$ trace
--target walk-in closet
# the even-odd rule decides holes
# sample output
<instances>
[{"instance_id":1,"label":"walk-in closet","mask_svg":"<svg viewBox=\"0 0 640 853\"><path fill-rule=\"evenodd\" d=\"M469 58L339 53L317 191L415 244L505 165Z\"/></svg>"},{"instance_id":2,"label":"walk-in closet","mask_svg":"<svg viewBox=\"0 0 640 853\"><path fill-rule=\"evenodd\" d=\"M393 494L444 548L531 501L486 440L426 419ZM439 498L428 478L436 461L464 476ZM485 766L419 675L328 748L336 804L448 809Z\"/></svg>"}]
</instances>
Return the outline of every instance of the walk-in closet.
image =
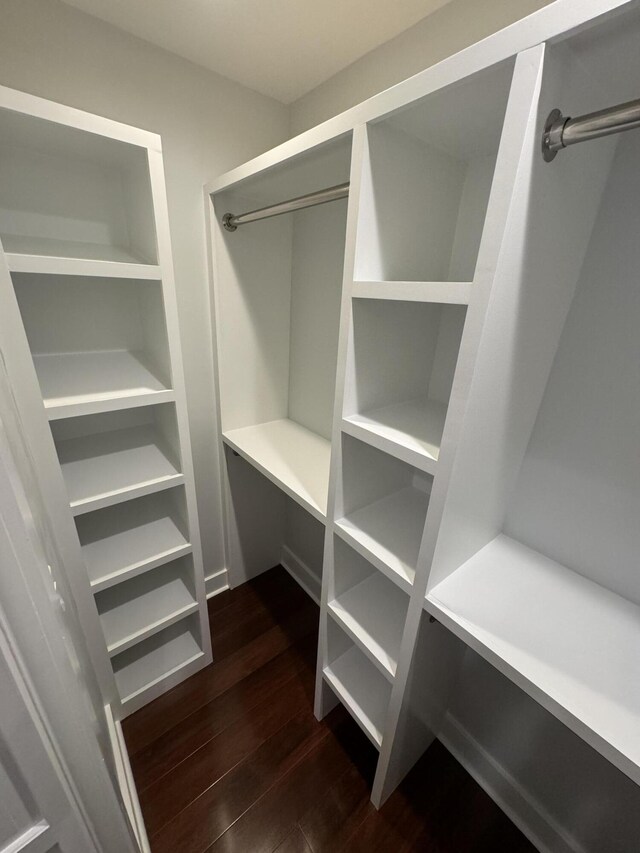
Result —
<instances>
[{"instance_id":1,"label":"walk-in closet","mask_svg":"<svg viewBox=\"0 0 640 853\"><path fill-rule=\"evenodd\" d=\"M370 6L366 14L331 0L324 11L277 0L274 8L221 9L217 4L110 4L104 0L10 0L0 33L0 696L0 853L389 853L436 850L446 853L634 853L640 833L640 536L640 241L640 7L636 0L518 0L507 10L495 0Z\"/></svg>"}]
</instances>

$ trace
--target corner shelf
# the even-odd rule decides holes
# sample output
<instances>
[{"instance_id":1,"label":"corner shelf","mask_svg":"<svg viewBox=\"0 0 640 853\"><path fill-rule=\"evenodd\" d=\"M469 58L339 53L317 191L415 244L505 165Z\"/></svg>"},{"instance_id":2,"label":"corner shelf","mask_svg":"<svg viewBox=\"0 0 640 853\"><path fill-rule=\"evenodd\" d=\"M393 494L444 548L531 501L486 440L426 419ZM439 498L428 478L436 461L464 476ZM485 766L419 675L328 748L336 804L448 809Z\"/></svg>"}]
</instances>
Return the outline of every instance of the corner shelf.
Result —
<instances>
[{"instance_id":1,"label":"corner shelf","mask_svg":"<svg viewBox=\"0 0 640 853\"><path fill-rule=\"evenodd\" d=\"M492 664L636 782L640 784L640 742L638 738L638 719L640 715L640 685L628 676L637 669L640 652L640 607L505 535L500 535L427 594L426 609Z\"/></svg>"},{"instance_id":2,"label":"corner shelf","mask_svg":"<svg viewBox=\"0 0 640 853\"><path fill-rule=\"evenodd\" d=\"M354 512L336 522L336 532L403 589L410 593L414 580L417 561L429 500L429 494L413 486L408 486Z\"/></svg>"},{"instance_id":3,"label":"corner shelf","mask_svg":"<svg viewBox=\"0 0 640 853\"><path fill-rule=\"evenodd\" d=\"M190 553L192 548L184 534L176 517L176 509L168 500L173 491L167 490L138 499L134 504L129 502L78 516L76 522L84 559L92 590L96 593Z\"/></svg>"},{"instance_id":4,"label":"corner shelf","mask_svg":"<svg viewBox=\"0 0 640 853\"><path fill-rule=\"evenodd\" d=\"M67 489L72 513L76 515L176 485L185 481L183 476L159 445L155 430L147 426L141 426L88 435L58 442L57 447L60 464Z\"/></svg>"},{"instance_id":5,"label":"corner shelf","mask_svg":"<svg viewBox=\"0 0 640 853\"><path fill-rule=\"evenodd\" d=\"M420 398L348 416L343 419L342 426L343 431L431 474L435 473L447 411L447 404L425 398Z\"/></svg>"},{"instance_id":6,"label":"corner shelf","mask_svg":"<svg viewBox=\"0 0 640 853\"><path fill-rule=\"evenodd\" d=\"M324 678L375 746L380 749L383 737L385 721L391 690L391 686L358 649L354 645L323 669Z\"/></svg>"},{"instance_id":7,"label":"corner shelf","mask_svg":"<svg viewBox=\"0 0 640 853\"><path fill-rule=\"evenodd\" d=\"M325 522L327 501L330 459L330 442L322 437L289 419L282 419L261 424L223 432L223 441L321 522Z\"/></svg>"},{"instance_id":8,"label":"corner shelf","mask_svg":"<svg viewBox=\"0 0 640 853\"><path fill-rule=\"evenodd\" d=\"M135 406L174 401L174 392L165 386L152 369L146 365L143 354L122 350L45 354L34 354L33 359L40 386L47 415L50 420L61 418L116 410Z\"/></svg>"},{"instance_id":9,"label":"corner shelf","mask_svg":"<svg viewBox=\"0 0 640 853\"><path fill-rule=\"evenodd\" d=\"M187 617L127 650L113 657L114 675L124 708L126 712L140 696L200 659L205 655L196 638L192 621Z\"/></svg>"},{"instance_id":10,"label":"corner shelf","mask_svg":"<svg viewBox=\"0 0 640 853\"><path fill-rule=\"evenodd\" d=\"M407 596L375 569L370 576L328 603L328 608L333 617L367 655L387 679L392 680L395 676L409 600Z\"/></svg>"},{"instance_id":11,"label":"corner shelf","mask_svg":"<svg viewBox=\"0 0 640 853\"><path fill-rule=\"evenodd\" d=\"M96 594L96 602L109 655L116 655L192 613L197 609L198 605L181 575L181 561L174 561L150 573L145 574Z\"/></svg>"}]
</instances>

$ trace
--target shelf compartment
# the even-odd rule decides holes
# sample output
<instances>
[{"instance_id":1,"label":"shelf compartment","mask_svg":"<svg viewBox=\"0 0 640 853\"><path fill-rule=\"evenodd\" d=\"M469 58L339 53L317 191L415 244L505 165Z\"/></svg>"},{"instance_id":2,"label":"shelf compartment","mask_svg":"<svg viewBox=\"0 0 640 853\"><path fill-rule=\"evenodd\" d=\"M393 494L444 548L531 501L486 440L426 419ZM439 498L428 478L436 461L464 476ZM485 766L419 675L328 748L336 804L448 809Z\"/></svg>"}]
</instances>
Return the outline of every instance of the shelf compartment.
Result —
<instances>
[{"instance_id":1,"label":"shelf compartment","mask_svg":"<svg viewBox=\"0 0 640 853\"><path fill-rule=\"evenodd\" d=\"M637 733L640 710L640 686L628 675L636 670L640 652L640 607L505 535L500 535L429 592L426 601L426 609L487 660L631 778L640 784L640 744Z\"/></svg>"},{"instance_id":2,"label":"shelf compartment","mask_svg":"<svg viewBox=\"0 0 640 853\"><path fill-rule=\"evenodd\" d=\"M40 386L47 415L50 420L75 415L81 415L170 401L174 400L174 395L145 363L143 354L124 351L98 351L78 353L64 353L32 356Z\"/></svg>"},{"instance_id":3,"label":"shelf compartment","mask_svg":"<svg viewBox=\"0 0 640 853\"><path fill-rule=\"evenodd\" d=\"M0 117L0 234L5 251L15 254L153 264L158 260L147 149L35 117L5 110Z\"/></svg>"},{"instance_id":4,"label":"shelf compartment","mask_svg":"<svg viewBox=\"0 0 640 853\"><path fill-rule=\"evenodd\" d=\"M117 278L13 273L12 280L48 417L54 419L73 415L77 416L174 400L161 286L157 281Z\"/></svg>"},{"instance_id":5,"label":"shelf compartment","mask_svg":"<svg viewBox=\"0 0 640 853\"><path fill-rule=\"evenodd\" d=\"M509 92L514 64L511 58L454 85L437 91L388 117L367 126L367 150L364 158L355 261L355 278L364 281L467 281L473 279Z\"/></svg>"},{"instance_id":6,"label":"shelf compartment","mask_svg":"<svg viewBox=\"0 0 640 853\"><path fill-rule=\"evenodd\" d=\"M344 419L342 425L343 431L401 459L431 474L435 474L447 410L446 404L425 398L395 404L361 414L354 414Z\"/></svg>"},{"instance_id":7,"label":"shelf compartment","mask_svg":"<svg viewBox=\"0 0 640 853\"><path fill-rule=\"evenodd\" d=\"M463 282L381 281L353 281L352 296L358 298L402 301L468 305L471 298L473 283L469 281Z\"/></svg>"},{"instance_id":8,"label":"shelf compartment","mask_svg":"<svg viewBox=\"0 0 640 853\"><path fill-rule=\"evenodd\" d=\"M228 431L223 434L223 441L320 521L325 521L326 515L330 459L330 442L288 418L257 425Z\"/></svg>"},{"instance_id":9,"label":"shelf compartment","mask_svg":"<svg viewBox=\"0 0 640 853\"><path fill-rule=\"evenodd\" d=\"M395 676L409 600L408 596L363 558L337 538L334 543L334 597L327 605L333 617L373 662L386 678L392 681Z\"/></svg>"},{"instance_id":10,"label":"shelf compartment","mask_svg":"<svg viewBox=\"0 0 640 853\"><path fill-rule=\"evenodd\" d=\"M177 487L93 512L78 516L76 522L84 559L93 592L101 591L191 552L191 546L186 535L187 527L183 490Z\"/></svg>"},{"instance_id":11,"label":"shelf compartment","mask_svg":"<svg viewBox=\"0 0 640 853\"><path fill-rule=\"evenodd\" d=\"M357 551L369 560L389 578L406 591L410 591L413 584L429 501L432 478L427 474L347 435L343 435L343 471L342 516L336 522L336 532Z\"/></svg>"},{"instance_id":12,"label":"shelf compartment","mask_svg":"<svg viewBox=\"0 0 640 853\"><path fill-rule=\"evenodd\" d=\"M175 415L161 406L141 408L52 422L55 443L73 514L77 515L181 484L185 481L177 462L178 456L166 434L165 427L175 427Z\"/></svg>"},{"instance_id":13,"label":"shelf compartment","mask_svg":"<svg viewBox=\"0 0 640 853\"><path fill-rule=\"evenodd\" d=\"M204 655L201 646L197 627L194 617L186 617L118 655L112 659L115 679L122 702L127 704L166 679L195 662Z\"/></svg>"},{"instance_id":14,"label":"shelf compartment","mask_svg":"<svg viewBox=\"0 0 640 853\"><path fill-rule=\"evenodd\" d=\"M198 607L192 588L193 567L190 558L185 557L96 594L96 603L109 655L116 655L194 612Z\"/></svg>"},{"instance_id":15,"label":"shelf compartment","mask_svg":"<svg viewBox=\"0 0 640 853\"><path fill-rule=\"evenodd\" d=\"M349 712L360 726L376 748L381 749L384 732L386 717L392 686L364 655L349 639L336 624L329 620L328 627L329 637L329 663L323 668L323 677Z\"/></svg>"},{"instance_id":16,"label":"shelf compartment","mask_svg":"<svg viewBox=\"0 0 640 853\"><path fill-rule=\"evenodd\" d=\"M69 241L40 238L25 238L12 235L0 235L10 272L23 272L28 273L150 279L159 280L161 276L159 265L145 263L131 253L118 248L90 243L76 243Z\"/></svg>"},{"instance_id":17,"label":"shelf compartment","mask_svg":"<svg viewBox=\"0 0 640 853\"><path fill-rule=\"evenodd\" d=\"M466 306L457 304L415 303L397 300L357 299L353 304L343 418L343 430L431 474L435 474L466 316Z\"/></svg>"}]
</instances>

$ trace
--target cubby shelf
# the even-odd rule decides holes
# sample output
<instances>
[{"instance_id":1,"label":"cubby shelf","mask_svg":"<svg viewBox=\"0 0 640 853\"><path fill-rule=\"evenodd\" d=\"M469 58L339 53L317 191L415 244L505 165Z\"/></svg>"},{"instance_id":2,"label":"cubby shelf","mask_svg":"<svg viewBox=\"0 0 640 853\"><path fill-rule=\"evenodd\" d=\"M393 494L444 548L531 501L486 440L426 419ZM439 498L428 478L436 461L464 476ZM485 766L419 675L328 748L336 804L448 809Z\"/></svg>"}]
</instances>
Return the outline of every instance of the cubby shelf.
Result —
<instances>
[{"instance_id":1,"label":"cubby shelf","mask_svg":"<svg viewBox=\"0 0 640 853\"><path fill-rule=\"evenodd\" d=\"M472 282L447 282L393 281L353 281L352 294L353 298L378 299L400 301L427 302L446 304L468 304L470 300L472 291Z\"/></svg>"},{"instance_id":2,"label":"cubby shelf","mask_svg":"<svg viewBox=\"0 0 640 853\"><path fill-rule=\"evenodd\" d=\"M116 410L133 406L172 401L175 393L165 386L152 369L145 364L143 355L123 350L33 355L33 359L43 397L44 406L50 420L61 418Z\"/></svg>"},{"instance_id":3,"label":"cubby shelf","mask_svg":"<svg viewBox=\"0 0 640 853\"><path fill-rule=\"evenodd\" d=\"M405 591L410 592L415 578L415 572L430 494L412 486L409 486L355 511L336 522L336 532L356 550L367 558Z\"/></svg>"},{"instance_id":4,"label":"cubby shelf","mask_svg":"<svg viewBox=\"0 0 640 853\"><path fill-rule=\"evenodd\" d=\"M61 441L57 444L58 455L69 498L71 509L74 515L87 512L182 483L185 479L159 445L155 431L151 427L143 426L110 431Z\"/></svg>"},{"instance_id":5,"label":"cubby shelf","mask_svg":"<svg viewBox=\"0 0 640 853\"><path fill-rule=\"evenodd\" d=\"M421 398L387 406L358 414L353 414L343 419L342 426L343 431L431 474L435 473L447 410L447 404L425 398Z\"/></svg>"},{"instance_id":6,"label":"cubby shelf","mask_svg":"<svg viewBox=\"0 0 640 853\"><path fill-rule=\"evenodd\" d=\"M177 558L191 553L191 545L168 510L145 514L138 508L128 503L126 508L121 505L97 512L109 514L109 518L96 519L92 513L79 516L77 520L83 555L92 590L98 592L155 568ZM128 513L134 518L126 518ZM119 508L123 511L114 514Z\"/></svg>"},{"instance_id":7,"label":"cubby shelf","mask_svg":"<svg viewBox=\"0 0 640 853\"><path fill-rule=\"evenodd\" d=\"M330 457L330 442L322 437L289 419L282 419L253 426L227 431L223 435L224 442L239 454L321 522L325 520L328 488Z\"/></svg>"},{"instance_id":8,"label":"cubby shelf","mask_svg":"<svg viewBox=\"0 0 640 853\"><path fill-rule=\"evenodd\" d=\"M374 571L369 577L329 602L328 609L340 625L362 649L387 679L392 680L395 676L399 653L409 600L405 593L395 587L379 571Z\"/></svg>"},{"instance_id":9,"label":"cubby shelf","mask_svg":"<svg viewBox=\"0 0 640 853\"><path fill-rule=\"evenodd\" d=\"M98 594L96 601L109 655L114 656L195 611L198 605L180 574L180 563L173 562L154 571L140 576Z\"/></svg>"},{"instance_id":10,"label":"cubby shelf","mask_svg":"<svg viewBox=\"0 0 640 853\"><path fill-rule=\"evenodd\" d=\"M141 694L173 676L180 670L194 663L205 654L195 638L189 618L185 618L119 654L113 658L115 680L125 709Z\"/></svg>"},{"instance_id":11,"label":"cubby shelf","mask_svg":"<svg viewBox=\"0 0 640 853\"><path fill-rule=\"evenodd\" d=\"M381 748L386 716L391 690L391 686L355 645L323 669L324 678L375 746Z\"/></svg>"},{"instance_id":12,"label":"cubby shelf","mask_svg":"<svg viewBox=\"0 0 640 853\"><path fill-rule=\"evenodd\" d=\"M640 745L637 722L640 715L640 685L629 674L636 671L640 654L640 607L505 535L500 535L429 592L426 602L427 610L635 781L640 784Z\"/></svg>"},{"instance_id":13,"label":"cubby shelf","mask_svg":"<svg viewBox=\"0 0 640 853\"><path fill-rule=\"evenodd\" d=\"M64 275L72 275L153 280L161 280L160 266L141 262L128 253L105 246L98 246L95 252L93 244L67 244L62 241L30 240L6 237L0 238L5 248L9 272ZM70 251L78 246L82 250L87 247L81 254ZM11 250L6 246L13 246Z\"/></svg>"}]
</instances>

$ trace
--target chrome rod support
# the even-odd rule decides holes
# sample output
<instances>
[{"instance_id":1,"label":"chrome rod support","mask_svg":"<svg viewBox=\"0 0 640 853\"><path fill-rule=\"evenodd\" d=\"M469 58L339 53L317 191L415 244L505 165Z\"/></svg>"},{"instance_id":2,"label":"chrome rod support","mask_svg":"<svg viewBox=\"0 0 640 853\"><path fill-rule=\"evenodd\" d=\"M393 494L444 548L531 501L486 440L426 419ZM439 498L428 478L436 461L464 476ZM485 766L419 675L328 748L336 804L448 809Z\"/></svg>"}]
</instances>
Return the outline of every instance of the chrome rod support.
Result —
<instances>
[{"instance_id":1,"label":"chrome rod support","mask_svg":"<svg viewBox=\"0 0 640 853\"><path fill-rule=\"evenodd\" d=\"M349 195L349 182L341 184L266 207L237 215L226 213L222 218L223 227L228 231L234 232L238 226L310 207L342 199Z\"/></svg>"},{"instance_id":2,"label":"chrome rod support","mask_svg":"<svg viewBox=\"0 0 640 853\"><path fill-rule=\"evenodd\" d=\"M563 116L560 110L555 109L549 115L543 132L542 143L542 153L546 162L552 162L559 150L578 143L633 129L640 127L640 99L632 101L574 118Z\"/></svg>"}]
</instances>

